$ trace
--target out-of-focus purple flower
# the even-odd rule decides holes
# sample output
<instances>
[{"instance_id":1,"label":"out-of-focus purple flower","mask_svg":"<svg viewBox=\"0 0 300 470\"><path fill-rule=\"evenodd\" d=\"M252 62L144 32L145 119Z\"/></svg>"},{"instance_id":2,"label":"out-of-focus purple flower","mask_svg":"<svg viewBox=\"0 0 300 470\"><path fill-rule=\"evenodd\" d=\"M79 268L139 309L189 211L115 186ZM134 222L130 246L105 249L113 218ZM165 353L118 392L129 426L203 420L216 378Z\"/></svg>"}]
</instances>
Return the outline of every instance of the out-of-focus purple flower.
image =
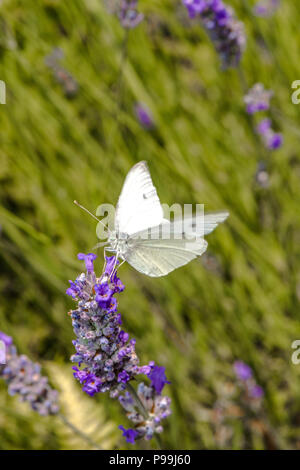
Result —
<instances>
[{"instance_id":1,"label":"out-of-focus purple flower","mask_svg":"<svg viewBox=\"0 0 300 470\"><path fill-rule=\"evenodd\" d=\"M161 394L162 391L165 385L165 384L169 384L172 383L168 381L165 374L165 367L153 366L148 376L151 381L151 385L155 390L157 394Z\"/></svg>"},{"instance_id":2,"label":"out-of-focus purple flower","mask_svg":"<svg viewBox=\"0 0 300 470\"><path fill-rule=\"evenodd\" d=\"M234 369L236 374L239 379L243 381L248 380L252 377L252 368L242 361L236 361L234 364Z\"/></svg>"},{"instance_id":3,"label":"out-of-focus purple flower","mask_svg":"<svg viewBox=\"0 0 300 470\"><path fill-rule=\"evenodd\" d=\"M270 90L265 90L263 84L257 82L248 92L246 96L245 94L244 100L248 114L253 114L262 111L268 110L270 106L270 100L274 93Z\"/></svg>"},{"instance_id":4,"label":"out-of-focus purple flower","mask_svg":"<svg viewBox=\"0 0 300 470\"><path fill-rule=\"evenodd\" d=\"M139 103L135 105L135 113L137 117L138 120L143 127L148 130L152 129L154 127L154 123L153 118L148 108L140 103Z\"/></svg>"},{"instance_id":5,"label":"out-of-focus purple flower","mask_svg":"<svg viewBox=\"0 0 300 470\"><path fill-rule=\"evenodd\" d=\"M282 146L283 142L283 136L279 133L273 133L270 137L267 142L267 145L270 150L274 150L278 149Z\"/></svg>"},{"instance_id":6,"label":"out-of-focus purple flower","mask_svg":"<svg viewBox=\"0 0 300 470\"><path fill-rule=\"evenodd\" d=\"M254 14L257 16L265 17L269 17L273 15L276 11L278 8L280 4L280 0L260 0L254 7Z\"/></svg>"},{"instance_id":7,"label":"out-of-focus purple flower","mask_svg":"<svg viewBox=\"0 0 300 470\"><path fill-rule=\"evenodd\" d=\"M137 7L138 1L136 0L120 0L120 4L118 8L118 15L121 25L126 29L132 29L136 27L143 20L144 16L143 14L137 11Z\"/></svg>"},{"instance_id":8,"label":"out-of-focus purple flower","mask_svg":"<svg viewBox=\"0 0 300 470\"><path fill-rule=\"evenodd\" d=\"M252 398L257 399L262 398L264 396L264 392L263 388L256 384L252 386L250 386L249 390L249 394Z\"/></svg>"},{"instance_id":9,"label":"out-of-focus purple flower","mask_svg":"<svg viewBox=\"0 0 300 470\"><path fill-rule=\"evenodd\" d=\"M71 285L67 293L77 301L77 308L70 313L76 338L73 342L76 352L70 360L78 365L73 367L75 378L83 385L82 390L93 397L96 393L109 391L112 398L119 396L120 402L127 412L128 417L134 424L134 428L126 430L123 426L119 426L128 442L134 444L136 438L151 439L155 432L159 433L163 430L160 421L170 415L170 398L161 396L162 389L167 382L165 374L165 368L156 366L152 360L148 365L139 366L139 361L135 351L135 339L129 340L129 334L121 329L121 317L117 310L117 301L114 296L125 288L118 278L116 272L117 261L115 257L106 257L106 263L102 275L97 278L92 265L96 256L80 254L79 258L86 262L87 273L82 273ZM127 388L132 389L129 382L141 374L147 375L151 381L151 387L145 386L143 382L139 384L137 392L132 395L127 391L124 396L119 394ZM141 415L141 408L145 411Z\"/></svg>"},{"instance_id":10,"label":"out-of-focus purple flower","mask_svg":"<svg viewBox=\"0 0 300 470\"><path fill-rule=\"evenodd\" d=\"M138 436L138 432L136 430L132 429L127 429L127 430L121 425L120 424L119 428L123 433L123 437L127 438L126 439L126 442L131 444L135 444L135 440Z\"/></svg>"},{"instance_id":11,"label":"out-of-focus purple flower","mask_svg":"<svg viewBox=\"0 0 300 470\"><path fill-rule=\"evenodd\" d=\"M283 142L283 138L282 134L274 132L274 131L271 127L271 120L269 119L264 119L258 124L257 129L257 131L261 136L266 147L270 150L274 150L278 149L282 146Z\"/></svg>"},{"instance_id":12,"label":"out-of-focus purple flower","mask_svg":"<svg viewBox=\"0 0 300 470\"><path fill-rule=\"evenodd\" d=\"M11 337L0 331L0 339L5 345L7 347L11 346L13 343L12 337Z\"/></svg>"},{"instance_id":13,"label":"out-of-focus purple flower","mask_svg":"<svg viewBox=\"0 0 300 470\"><path fill-rule=\"evenodd\" d=\"M266 134L271 128L271 120L267 118L265 119L264 119L258 124L257 129L260 134Z\"/></svg>"},{"instance_id":14,"label":"out-of-focus purple flower","mask_svg":"<svg viewBox=\"0 0 300 470\"><path fill-rule=\"evenodd\" d=\"M223 68L236 67L239 63L246 44L246 37L243 23L236 19L233 9L225 4L222 0L182 0L188 11L190 18L199 17L220 56L222 62Z\"/></svg>"},{"instance_id":15,"label":"out-of-focus purple flower","mask_svg":"<svg viewBox=\"0 0 300 470\"><path fill-rule=\"evenodd\" d=\"M69 72L60 65L60 61L64 58L64 51L60 48L54 48L51 54L47 55L45 59L45 63L47 67L48 67L52 70L53 76L57 82L61 85L66 96L70 98L77 94L79 87L77 82L72 76Z\"/></svg>"},{"instance_id":16,"label":"out-of-focus purple flower","mask_svg":"<svg viewBox=\"0 0 300 470\"><path fill-rule=\"evenodd\" d=\"M4 379L8 386L8 393L11 395L19 394L22 401L26 401L30 403L32 409L43 416L57 414L59 410L58 401L58 392L50 387L46 377L41 375L41 366L29 360L27 356L23 355L18 355L17 350L10 337L0 331L0 339L6 344L6 361L5 365L0 365L0 377Z\"/></svg>"},{"instance_id":17,"label":"out-of-focus purple flower","mask_svg":"<svg viewBox=\"0 0 300 470\"><path fill-rule=\"evenodd\" d=\"M92 272L94 271L94 267L93 263L94 261L97 257L97 255L90 253L86 255L82 253L79 253L78 255L78 259L80 260L84 260L85 262L86 269L88 272Z\"/></svg>"}]
</instances>

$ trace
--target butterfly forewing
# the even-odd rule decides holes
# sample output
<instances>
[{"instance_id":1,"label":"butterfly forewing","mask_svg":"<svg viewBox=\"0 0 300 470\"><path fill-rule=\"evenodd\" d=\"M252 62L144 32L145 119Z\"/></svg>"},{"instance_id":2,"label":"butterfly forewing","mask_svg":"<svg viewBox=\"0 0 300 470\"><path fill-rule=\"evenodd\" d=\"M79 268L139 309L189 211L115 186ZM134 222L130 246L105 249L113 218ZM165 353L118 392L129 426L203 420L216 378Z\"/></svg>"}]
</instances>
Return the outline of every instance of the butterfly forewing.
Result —
<instances>
[{"instance_id":1,"label":"butterfly forewing","mask_svg":"<svg viewBox=\"0 0 300 470\"><path fill-rule=\"evenodd\" d=\"M115 220L115 230L129 235L148 229L150 227L158 226L163 221L163 211L157 193L155 186L153 184L146 162L138 162L129 172L126 178L117 204Z\"/></svg>"}]
</instances>

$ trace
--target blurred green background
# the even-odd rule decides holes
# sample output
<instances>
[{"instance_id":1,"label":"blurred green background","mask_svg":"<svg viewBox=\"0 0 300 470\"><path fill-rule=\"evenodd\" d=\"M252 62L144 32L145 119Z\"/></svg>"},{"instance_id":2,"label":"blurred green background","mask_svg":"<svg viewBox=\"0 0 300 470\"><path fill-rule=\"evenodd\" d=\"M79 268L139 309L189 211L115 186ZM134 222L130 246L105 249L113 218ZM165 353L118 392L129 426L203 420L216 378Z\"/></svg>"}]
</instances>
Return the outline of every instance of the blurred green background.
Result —
<instances>
[{"instance_id":1,"label":"blurred green background","mask_svg":"<svg viewBox=\"0 0 300 470\"><path fill-rule=\"evenodd\" d=\"M137 340L137 351L142 364L153 360L166 367L167 377L173 383L165 389L172 399L172 416L166 420L162 437L164 448L175 449L217 448L212 425L203 416L203 409L212 409L222 384L233 379L232 363L239 358L252 366L257 381L265 390L264 413L279 448L299 448L300 401L299 386L300 367L291 362L291 343L300 337L299 309L300 291L300 107L291 103L291 83L300 78L300 11L296 2L284 1L276 15L269 19L257 19L251 13L252 2L228 1L245 24L248 44L239 70L222 71L212 44L199 24L190 21L180 1L140 0L139 7L146 19L129 34L126 47L126 33L101 0L74 0L67 2L56 0L2 0L0 8L0 77L7 85L7 104L0 107L1 138L0 153L0 261L0 329L13 337L19 351L42 363L54 386L61 390L62 408L72 422L92 435L103 448L128 448L116 427L119 423L128 428L128 421L117 402L99 394L93 398L86 396L72 377L71 362L73 331L68 311L74 304L65 294L69 279L74 279L82 269L76 253L90 251L96 242L95 222L73 204L74 198L93 211L103 202L115 204L127 171L139 160L147 160L161 200L165 203L204 203L206 210L229 209L230 218L207 238L210 253L163 278L151 279L124 265L119 272L127 290L118 297L125 329ZM26 405L7 395L5 383L0 384L0 449L47 449L88 448L85 442L69 433L56 417L41 418ZM284 136L284 147L273 153L265 152L246 115L243 100L244 90L259 81L274 92L270 114L276 127ZM61 64L78 82L78 92L69 98L44 61L56 46L65 52ZM232 448L270 448L263 434L246 431L242 419L235 418ZM136 119L133 108L136 102L143 102L152 112L156 125L153 131L145 131ZM265 161L269 174L268 188L260 187L254 179L259 161ZM102 268L102 253L100 249L96 267L99 273ZM155 444L138 443L136 448L148 448Z\"/></svg>"}]
</instances>

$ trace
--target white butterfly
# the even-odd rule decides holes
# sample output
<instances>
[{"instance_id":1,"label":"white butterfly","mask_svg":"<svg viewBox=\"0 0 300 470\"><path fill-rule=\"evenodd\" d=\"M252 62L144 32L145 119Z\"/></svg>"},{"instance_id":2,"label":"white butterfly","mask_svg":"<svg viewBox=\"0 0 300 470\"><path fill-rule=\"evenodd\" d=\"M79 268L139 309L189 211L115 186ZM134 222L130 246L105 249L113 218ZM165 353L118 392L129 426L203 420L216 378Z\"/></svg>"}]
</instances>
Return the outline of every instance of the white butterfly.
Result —
<instances>
[{"instance_id":1,"label":"white butterfly","mask_svg":"<svg viewBox=\"0 0 300 470\"><path fill-rule=\"evenodd\" d=\"M105 244L109 245L105 250L115 253L116 257L126 261L138 271L152 277L158 277L163 276L201 255L206 251L207 243L202 236L210 233L229 216L228 211L206 214L204 218L204 233L195 233L195 218L191 216L182 223L182 219L169 222L163 218L163 210L157 192L150 175L147 163L143 161L133 166L127 175L118 201L115 216L114 230L109 233L108 240ZM171 236L167 239L162 236L162 229L167 225ZM147 236L151 227L151 238Z\"/></svg>"}]
</instances>

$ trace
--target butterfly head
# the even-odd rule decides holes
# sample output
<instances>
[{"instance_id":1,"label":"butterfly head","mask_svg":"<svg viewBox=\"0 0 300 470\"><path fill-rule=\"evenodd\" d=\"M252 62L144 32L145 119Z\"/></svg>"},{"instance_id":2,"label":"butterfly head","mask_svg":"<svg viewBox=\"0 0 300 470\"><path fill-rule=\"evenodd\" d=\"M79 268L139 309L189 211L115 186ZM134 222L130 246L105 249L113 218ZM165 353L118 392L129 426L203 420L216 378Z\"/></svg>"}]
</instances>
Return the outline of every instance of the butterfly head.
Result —
<instances>
[{"instance_id":1,"label":"butterfly head","mask_svg":"<svg viewBox=\"0 0 300 470\"><path fill-rule=\"evenodd\" d=\"M114 230L114 231L111 232L109 236L108 241L112 250L113 251L117 252L122 256L127 251L127 247L129 236L128 234L120 232Z\"/></svg>"}]
</instances>

